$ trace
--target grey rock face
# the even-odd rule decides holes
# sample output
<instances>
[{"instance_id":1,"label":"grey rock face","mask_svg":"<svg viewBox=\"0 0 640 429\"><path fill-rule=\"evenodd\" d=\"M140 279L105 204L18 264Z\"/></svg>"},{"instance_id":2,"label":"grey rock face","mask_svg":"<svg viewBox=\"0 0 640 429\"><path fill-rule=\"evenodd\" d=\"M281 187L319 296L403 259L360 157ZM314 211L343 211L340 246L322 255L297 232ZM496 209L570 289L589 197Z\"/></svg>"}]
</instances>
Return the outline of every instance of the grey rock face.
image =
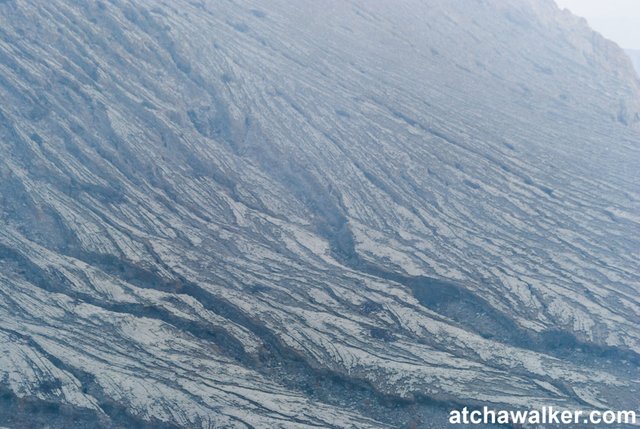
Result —
<instances>
[{"instance_id":1,"label":"grey rock face","mask_svg":"<svg viewBox=\"0 0 640 429\"><path fill-rule=\"evenodd\" d=\"M68 427L444 427L449 408L466 405L521 408L542 406L627 409L637 406L640 354L639 257L640 88L626 55L551 1L515 0L304 1L39 1L0 0L0 425Z\"/></svg>"}]
</instances>

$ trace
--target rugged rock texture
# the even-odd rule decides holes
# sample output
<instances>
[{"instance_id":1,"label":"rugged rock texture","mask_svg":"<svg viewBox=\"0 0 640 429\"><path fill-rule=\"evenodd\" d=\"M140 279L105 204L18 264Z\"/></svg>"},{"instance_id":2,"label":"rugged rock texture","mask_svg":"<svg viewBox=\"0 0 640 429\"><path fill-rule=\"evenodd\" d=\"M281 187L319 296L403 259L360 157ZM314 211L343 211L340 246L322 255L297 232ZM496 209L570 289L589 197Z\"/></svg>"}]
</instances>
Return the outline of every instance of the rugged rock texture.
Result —
<instances>
[{"instance_id":1,"label":"rugged rock texture","mask_svg":"<svg viewBox=\"0 0 640 429\"><path fill-rule=\"evenodd\" d=\"M629 408L637 406L640 355L639 254L640 88L625 53L549 0L343 0L141 1L3 0L0 9L0 425L68 427L443 427L449 408L464 404L522 408L541 405Z\"/></svg>"}]
</instances>

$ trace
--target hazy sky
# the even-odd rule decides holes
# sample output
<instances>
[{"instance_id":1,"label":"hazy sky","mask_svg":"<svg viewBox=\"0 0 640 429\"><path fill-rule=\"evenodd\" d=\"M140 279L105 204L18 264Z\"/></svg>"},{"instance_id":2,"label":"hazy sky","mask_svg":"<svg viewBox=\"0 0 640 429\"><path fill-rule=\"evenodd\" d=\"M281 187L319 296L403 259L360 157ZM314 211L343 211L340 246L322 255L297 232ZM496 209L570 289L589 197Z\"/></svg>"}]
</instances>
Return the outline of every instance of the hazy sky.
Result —
<instances>
[{"instance_id":1,"label":"hazy sky","mask_svg":"<svg viewBox=\"0 0 640 429\"><path fill-rule=\"evenodd\" d=\"M576 15L586 18L590 26L607 38L614 41L623 48L632 49L640 49L640 0L556 0L556 3L562 8L567 8Z\"/></svg>"}]
</instances>

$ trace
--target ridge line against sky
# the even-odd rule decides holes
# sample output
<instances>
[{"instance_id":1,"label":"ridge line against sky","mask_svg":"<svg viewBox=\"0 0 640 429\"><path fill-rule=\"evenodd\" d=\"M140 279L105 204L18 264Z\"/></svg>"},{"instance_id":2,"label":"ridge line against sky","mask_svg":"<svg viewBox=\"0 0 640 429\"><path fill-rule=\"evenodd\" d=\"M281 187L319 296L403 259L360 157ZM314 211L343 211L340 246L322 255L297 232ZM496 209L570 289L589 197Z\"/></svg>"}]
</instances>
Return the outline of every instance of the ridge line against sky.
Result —
<instances>
[{"instance_id":1,"label":"ridge line against sky","mask_svg":"<svg viewBox=\"0 0 640 429\"><path fill-rule=\"evenodd\" d=\"M562 9L567 8L574 14L585 18L593 29L597 31L607 38L615 42L624 49L631 50L640 50L640 0L555 0L557 5Z\"/></svg>"}]
</instances>

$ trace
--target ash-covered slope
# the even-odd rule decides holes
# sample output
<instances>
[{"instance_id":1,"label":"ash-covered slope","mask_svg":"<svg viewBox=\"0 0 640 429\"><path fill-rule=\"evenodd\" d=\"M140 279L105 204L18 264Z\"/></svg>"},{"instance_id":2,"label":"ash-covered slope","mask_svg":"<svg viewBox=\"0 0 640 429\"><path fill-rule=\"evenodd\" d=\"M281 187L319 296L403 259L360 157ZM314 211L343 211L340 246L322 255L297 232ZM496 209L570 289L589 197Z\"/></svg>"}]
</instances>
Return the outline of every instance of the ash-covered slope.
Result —
<instances>
[{"instance_id":1,"label":"ash-covered slope","mask_svg":"<svg viewBox=\"0 0 640 429\"><path fill-rule=\"evenodd\" d=\"M627 55L628 55L632 62L636 71L640 77L640 50L626 50Z\"/></svg>"},{"instance_id":2,"label":"ash-covered slope","mask_svg":"<svg viewBox=\"0 0 640 429\"><path fill-rule=\"evenodd\" d=\"M4 1L0 6L0 424L7 426L97 427L443 427L449 408L457 404L524 408L542 405L630 408L636 405L640 360L639 253L640 91L638 81L624 53L549 0L311 1Z\"/></svg>"}]
</instances>

